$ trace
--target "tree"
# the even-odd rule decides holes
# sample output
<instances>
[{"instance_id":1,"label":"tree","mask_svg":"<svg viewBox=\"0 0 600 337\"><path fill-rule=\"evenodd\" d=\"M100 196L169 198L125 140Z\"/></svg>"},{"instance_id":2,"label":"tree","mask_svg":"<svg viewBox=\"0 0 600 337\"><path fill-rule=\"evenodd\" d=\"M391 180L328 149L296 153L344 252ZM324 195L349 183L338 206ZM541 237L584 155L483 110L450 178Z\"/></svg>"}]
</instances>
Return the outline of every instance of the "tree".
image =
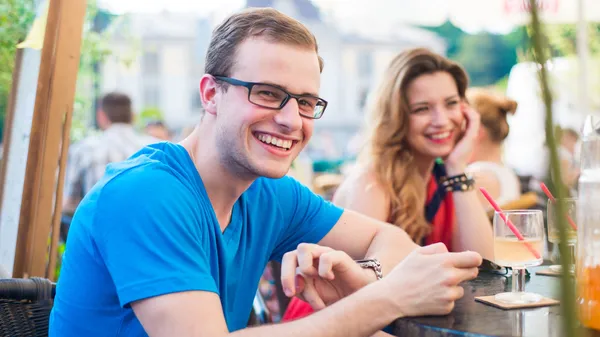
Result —
<instances>
[{"instance_id":1,"label":"tree","mask_svg":"<svg viewBox=\"0 0 600 337\"><path fill-rule=\"evenodd\" d=\"M90 113L98 93L93 83L97 80L97 65L113 53L108 43L114 31L113 27L120 24L121 20L125 20L125 16L117 17L103 10L99 10L95 0L88 0L83 35L77 86L71 130L71 137L75 141L83 137L90 131L89 127L92 117ZM16 49L17 44L25 39L36 16L36 0L1 0L0 5L0 140L2 135L9 94L11 89ZM119 28L126 28L123 24ZM123 58L123 62L130 61Z\"/></svg>"},{"instance_id":2,"label":"tree","mask_svg":"<svg viewBox=\"0 0 600 337\"><path fill-rule=\"evenodd\" d=\"M494 84L507 75L511 69L517 62L517 43L511 41L504 35L499 35L487 33L482 33L474 35L466 35L461 38L459 52L453 58L464 66L472 79L472 84L476 86L481 86Z\"/></svg>"},{"instance_id":3,"label":"tree","mask_svg":"<svg viewBox=\"0 0 600 337\"><path fill-rule=\"evenodd\" d=\"M35 18L35 0L3 0L0 4L0 139L2 139L5 118L12 81L17 44L25 39L31 25Z\"/></svg>"},{"instance_id":4,"label":"tree","mask_svg":"<svg viewBox=\"0 0 600 337\"><path fill-rule=\"evenodd\" d=\"M71 129L71 141L75 142L81 139L94 130L90 127L93 123L95 103L97 98L100 94L99 90L100 74L100 66L108 57L113 56L113 50L110 45L111 38L116 32L116 28L119 27L119 34L127 35L127 25L123 22L128 18L124 16L117 16L98 8L95 0L88 0L82 43L73 115ZM119 61L125 64L129 64L134 56L133 52L125 56L120 56Z\"/></svg>"},{"instance_id":5,"label":"tree","mask_svg":"<svg viewBox=\"0 0 600 337\"><path fill-rule=\"evenodd\" d=\"M450 21L446 21L445 23L437 27L420 27L434 32L445 39L447 44L447 48L446 53L449 58L453 58L460 50L460 42L463 37L468 34L459 28L453 25Z\"/></svg>"},{"instance_id":6,"label":"tree","mask_svg":"<svg viewBox=\"0 0 600 337\"><path fill-rule=\"evenodd\" d=\"M546 25L545 29L547 36L548 42L553 52L553 56L567 56L576 54L576 43L577 27L573 24L563 24L559 25ZM591 56L594 57L600 55L600 23L588 23L587 26L588 39L589 43L588 47Z\"/></svg>"},{"instance_id":7,"label":"tree","mask_svg":"<svg viewBox=\"0 0 600 337\"><path fill-rule=\"evenodd\" d=\"M484 32L477 34L469 34L454 25L449 21L438 27L421 27L436 33L446 40L447 44L447 57L458 62L466 69L470 76L472 84L481 86L494 84L506 77L513 66L517 63L519 54L521 50L525 50L528 38L524 28L518 28L506 35L498 35Z\"/></svg>"}]
</instances>

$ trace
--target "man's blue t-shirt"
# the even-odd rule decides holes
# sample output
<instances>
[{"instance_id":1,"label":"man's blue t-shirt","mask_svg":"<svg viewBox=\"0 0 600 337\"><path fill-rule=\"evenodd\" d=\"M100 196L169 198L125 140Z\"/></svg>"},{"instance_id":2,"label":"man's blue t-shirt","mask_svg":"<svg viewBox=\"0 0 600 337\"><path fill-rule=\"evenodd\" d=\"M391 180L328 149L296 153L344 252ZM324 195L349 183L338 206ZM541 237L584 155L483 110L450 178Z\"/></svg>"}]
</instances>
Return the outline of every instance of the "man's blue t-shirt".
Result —
<instances>
[{"instance_id":1,"label":"man's blue t-shirt","mask_svg":"<svg viewBox=\"0 0 600 337\"><path fill-rule=\"evenodd\" d=\"M214 292L219 295L229 331L241 329L246 326L260 278L268 260L280 260L285 252L294 250L300 242L317 243L328 233L342 214L341 209L313 194L310 190L291 178L272 179L258 178L234 205L230 225L222 233L201 179L190 156L182 146L169 143L159 143L142 149L125 162L109 165L105 175L83 200L75 213L69 234L54 305L50 319L50 336L147 336L130 306L133 301L175 292L197 290Z\"/></svg>"}]
</instances>

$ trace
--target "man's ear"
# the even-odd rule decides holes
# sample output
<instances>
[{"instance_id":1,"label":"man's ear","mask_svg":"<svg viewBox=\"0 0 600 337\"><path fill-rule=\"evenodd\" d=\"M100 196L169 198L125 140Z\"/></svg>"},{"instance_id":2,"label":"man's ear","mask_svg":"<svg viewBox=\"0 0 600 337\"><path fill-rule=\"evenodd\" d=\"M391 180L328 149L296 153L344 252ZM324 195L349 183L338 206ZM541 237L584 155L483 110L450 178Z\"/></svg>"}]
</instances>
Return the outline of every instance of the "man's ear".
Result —
<instances>
[{"instance_id":1,"label":"man's ear","mask_svg":"<svg viewBox=\"0 0 600 337\"><path fill-rule=\"evenodd\" d=\"M206 113L214 115L217 113L217 104L216 100L217 88L217 83L215 78L212 75L204 74L200 80L199 89L199 93L204 110Z\"/></svg>"}]
</instances>

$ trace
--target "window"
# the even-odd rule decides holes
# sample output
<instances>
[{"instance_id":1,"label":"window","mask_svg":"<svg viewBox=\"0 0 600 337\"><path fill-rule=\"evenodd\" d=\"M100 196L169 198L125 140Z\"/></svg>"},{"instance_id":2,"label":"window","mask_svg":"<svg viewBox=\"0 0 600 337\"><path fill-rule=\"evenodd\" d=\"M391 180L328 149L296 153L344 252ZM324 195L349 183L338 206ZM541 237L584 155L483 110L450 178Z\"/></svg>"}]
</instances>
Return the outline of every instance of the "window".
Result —
<instances>
[{"instance_id":1,"label":"window","mask_svg":"<svg viewBox=\"0 0 600 337\"><path fill-rule=\"evenodd\" d=\"M361 78L365 78L369 79L373 72L373 56L371 52L366 50L360 50L357 55L357 67L358 73Z\"/></svg>"},{"instance_id":2,"label":"window","mask_svg":"<svg viewBox=\"0 0 600 337\"><path fill-rule=\"evenodd\" d=\"M146 84L144 88L143 98L144 102L143 106L147 107L160 108L160 91L158 87L154 85Z\"/></svg>"},{"instance_id":3,"label":"window","mask_svg":"<svg viewBox=\"0 0 600 337\"><path fill-rule=\"evenodd\" d=\"M367 87L361 87L358 91L358 108L359 114L363 114L366 107L367 102L369 93L369 88Z\"/></svg>"},{"instance_id":4,"label":"window","mask_svg":"<svg viewBox=\"0 0 600 337\"><path fill-rule=\"evenodd\" d=\"M154 50L155 51L145 51L142 56L142 70L145 75L158 75L160 71L160 63L159 56L158 52Z\"/></svg>"}]
</instances>

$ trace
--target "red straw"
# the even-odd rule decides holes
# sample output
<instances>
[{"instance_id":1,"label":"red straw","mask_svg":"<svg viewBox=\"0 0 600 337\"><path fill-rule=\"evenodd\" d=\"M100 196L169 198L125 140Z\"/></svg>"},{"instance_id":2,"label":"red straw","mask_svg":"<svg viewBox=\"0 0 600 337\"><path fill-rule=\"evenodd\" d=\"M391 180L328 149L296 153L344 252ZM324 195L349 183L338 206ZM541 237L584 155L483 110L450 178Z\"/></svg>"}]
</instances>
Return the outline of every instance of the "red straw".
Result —
<instances>
[{"instance_id":1,"label":"red straw","mask_svg":"<svg viewBox=\"0 0 600 337\"><path fill-rule=\"evenodd\" d=\"M551 202L555 204L556 202L556 200L550 191L544 183L542 182L540 185L542 190L551 201ZM577 226L569 214L566 214L567 218L567 219L573 230L577 231Z\"/></svg>"},{"instance_id":2,"label":"red straw","mask_svg":"<svg viewBox=\"0 0 600 337\"><path fill-rule=\"evenodd\" d=\"M528 242L524 241L525 239L523 236L510 220L508 218L486 190L482 187L479 188L481 192L488 201L495 211L499 213L500 216L504 221L509 228L515 235L519 239L517 240L523 241L526 246L530 251L536 258L540 260L541 256L537 250Z\"/></svg>"}]
</instances>

